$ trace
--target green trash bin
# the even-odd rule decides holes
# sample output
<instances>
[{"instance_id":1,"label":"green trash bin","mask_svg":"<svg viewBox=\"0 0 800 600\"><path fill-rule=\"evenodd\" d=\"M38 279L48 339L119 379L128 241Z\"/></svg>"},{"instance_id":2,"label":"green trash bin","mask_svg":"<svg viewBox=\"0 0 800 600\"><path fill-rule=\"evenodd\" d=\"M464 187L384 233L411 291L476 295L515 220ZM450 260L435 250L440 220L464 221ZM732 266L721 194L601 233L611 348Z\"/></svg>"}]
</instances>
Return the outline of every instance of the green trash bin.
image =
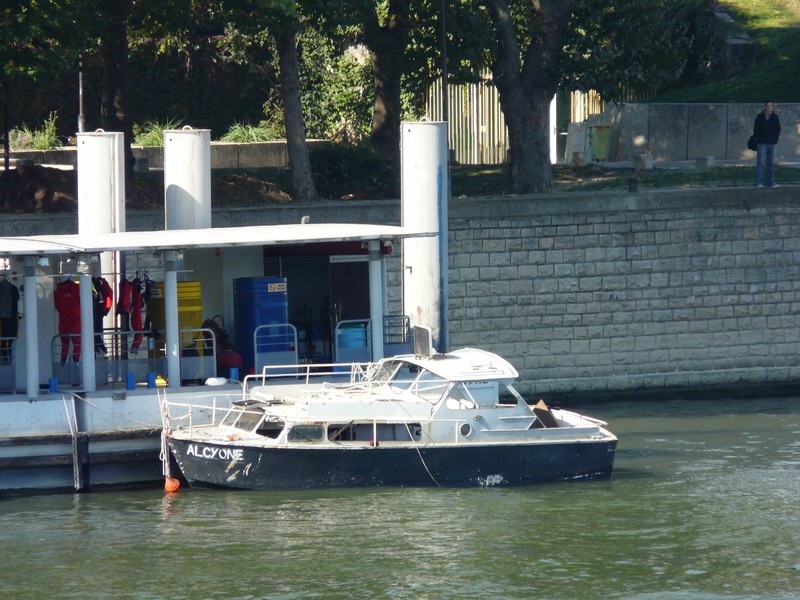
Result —
<instances>
[{"instance_id":1,"label":"green trash bin","mask_svg":"<svg viewBox=\"0 0 800 600\"><path fill-rule=\"evenodd\" d=\"M592 160L597 161L607 161L609 157L610 145L610 133L611 127L608 125L593 125L590 129L590 134L591 152Z\"/></svg>"}]
</instances>

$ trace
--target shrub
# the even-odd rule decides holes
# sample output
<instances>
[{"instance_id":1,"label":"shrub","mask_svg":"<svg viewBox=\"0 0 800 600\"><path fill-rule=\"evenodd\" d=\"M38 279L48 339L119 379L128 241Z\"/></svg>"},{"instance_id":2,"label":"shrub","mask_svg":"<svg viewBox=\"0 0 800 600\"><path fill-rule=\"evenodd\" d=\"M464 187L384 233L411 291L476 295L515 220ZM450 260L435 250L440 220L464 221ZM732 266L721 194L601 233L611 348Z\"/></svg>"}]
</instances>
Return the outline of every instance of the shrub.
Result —
<instances>
[{"instance_id":1,"label":"shrub","mask_svg":"<svg viewBox=\"0 0 800 600\"><path fill-rule=\"evenodd\" d=\"M148 121L143 125L134 123L133 128L133 145L148 146L163 146L164 141L163 134L164 130L170 130L179 128L182 124L182 120L176 119L170 119L164 124L152 121Z\"/></svg>"},{"instance_id":2,"label":"shrub","mask_svg":"<svg viewBox=\"0 0 800 600\"><path fill-rule=\"evenodd\" d=\"M9 143L12 150L24 150L28 149L45 150L62 147L63 145L56 132L57 112L53 111L44 122L41 128L32 131L28 126L24 124L19 128L12 129L9 133Z\"/></svg>"}]
</instances>

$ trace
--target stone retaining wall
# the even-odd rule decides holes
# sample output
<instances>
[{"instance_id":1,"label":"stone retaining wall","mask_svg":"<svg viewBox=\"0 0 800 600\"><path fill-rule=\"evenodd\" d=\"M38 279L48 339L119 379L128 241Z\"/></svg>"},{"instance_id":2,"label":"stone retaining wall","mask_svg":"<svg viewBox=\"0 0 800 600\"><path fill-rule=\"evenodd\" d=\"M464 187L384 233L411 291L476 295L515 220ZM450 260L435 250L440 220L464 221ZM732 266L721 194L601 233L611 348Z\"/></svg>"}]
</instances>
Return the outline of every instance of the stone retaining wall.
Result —
<instances>
[{"instance_id":1,"label":"stone retaining wall","mask_svg":"<svg viewBox=\"0 0 800 600\"><path fill-rule=\"evenodd\" d=\"M683 103L670 104L660 103L623 103L609 106L604 114L592 116L587 122L570 124L565 159L568 163L574 152L581 152L591 161L591 153L589 129L597 124L611 126L608 161L630 161L634 155L651 154L656 161L692 161L701 156L712 156L722 160L755 160L755 153L746 149L746 141L751 134L755 117L763 108L763 103L745 104ZM800 104L776 104L775 111L781 119L782 133L776 152L777 160L800 158Z\"/></svg>"},{"instance_id":2,"label":"stone retaining wall","mask_svg":"<svg viewBox=\"0 0 800 600\"><path fill-rule=\"evenodd\" d=\"M748 188L643 191L635 195L616 192L452 200L450 208L449 272L450 347L475 346L495 350L519 368L524 393L546 396L579 393L606 394L677 387L779 385L800 383L800 214L797 207L798 187L756 190ZM296 222L307 213L314 222L353 222L400 223L398 202L328 202L317 205L214 211L214 226ZM43 216L6 216L0 223L1 235L74 231L75 222ZM163 213L129 213L129 230L163 228ZM394 257L388 266L391 283L399 283L399 261Z\"/></svg>"},{"instance_id":3,"label":"stone retaining wall","mask_svg":"<svg viewBox=\"0 0 800 600\"><path fill-rule=\"evenodd\" d=\"M536 394L615 391L744 383L765 384L800 380L800 214L795 203L796 189L782 194L756 194L751 188L631 194L595 194L458 202L450 213L450 330L452 346L471 345L490 348L510 358Z\"/></svg>"},{"instance_id":4,"label":"stone retaining wall","mask_svg":"<svg viewBox=\"0 0 800 600\"><path fill-rule=\"evenodd\" d=\"M273 142L239 143L211 142L211 169L236 168L283 167L288 167L288 153L285 140L278 140ZM10 156L15 162L19 160L28 160L38 164L77 166L77 147L65 147L60 149L44 151L32 150L10 152ZM144 147L140 146L132 146L132 152L137 159L146 159L150 168L163 169L163 146ZM328 143L324 141L309 140L309 146Z\"/></svg>"}]
</instances>

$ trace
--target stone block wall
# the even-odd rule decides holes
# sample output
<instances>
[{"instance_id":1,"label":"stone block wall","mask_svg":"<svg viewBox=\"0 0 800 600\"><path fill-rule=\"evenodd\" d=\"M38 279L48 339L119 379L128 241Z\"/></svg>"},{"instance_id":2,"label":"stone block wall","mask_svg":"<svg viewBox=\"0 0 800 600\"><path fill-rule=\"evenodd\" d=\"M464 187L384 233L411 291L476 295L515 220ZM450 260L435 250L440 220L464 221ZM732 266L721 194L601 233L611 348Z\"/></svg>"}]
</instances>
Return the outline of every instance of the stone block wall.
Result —
<instances>
[{"instance_id":1,"label":"stone block wall","mask_svg":"<svg viewBox=\"0 0 800 600\"><path fill-rule=\"evenodd\" d=\"M450 348L472 346L497 351L521 371L520 390L530 398L574 393L609 394L686 387L800 384L800 211L797 206L799 188L784 186L776 189L728 188L563 194L452 200L449 209L449 318ZM338 202L214 211L214 226L297 222L308 213L314 222L356 222L400 224L399 202ZM44 215L7 215L0 223L0 236L74 232L78 220ZM400 312L402 275L398 248L387 265L391 312ZM128 213L128 229L143 231L163 228L163 211ZM129 268L149 269L156 279L159 265L131 261Z\"/></svg>"},{"instance_id":2,"label":"stone block wall","mask_svg":"<svg viewBox=\"0 0 800 600\"><path fill-rule=\"evenodd\" d=\"M450 210L450 347L479 346L499 352L518 366L525 391L540 394L623 391L740 383L757 384L797 381L800 374L800 220L792 195L755 197L750 189L658 193L555 196L458 202Z\"/></svg>"}]
</instances>

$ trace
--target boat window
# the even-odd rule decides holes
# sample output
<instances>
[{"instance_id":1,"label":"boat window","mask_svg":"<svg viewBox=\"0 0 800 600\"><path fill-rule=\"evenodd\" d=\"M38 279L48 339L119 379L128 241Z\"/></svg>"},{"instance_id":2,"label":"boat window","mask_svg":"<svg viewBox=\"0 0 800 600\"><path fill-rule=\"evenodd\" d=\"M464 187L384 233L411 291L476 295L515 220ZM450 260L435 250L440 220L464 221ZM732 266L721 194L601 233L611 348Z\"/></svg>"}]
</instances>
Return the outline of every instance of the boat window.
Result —
<instances>
[{"instance_id":1,"label":"boat window","mask_svg":"<svg viewBox=\"0 0 800 600\"><path fill-rule=\"evenodd\" d=\"M291 441L322 441L324 434L324 427L321 425L296 425L288 431L288 439Z\"/></svg>"},{"instance_id":2,"label":"boat window","mask_svg":"<svg viewBox=\"0 0 800 600\"><path fill-rule=\"evenodd\" d=\"M278 438L285 427L285 423L282 421L269 421L265 420L256 430L256 434L269 438L274 439Z\"/></svg>"},{"instance_id":3,"label":"boat window","mask_svg":"<svg viewBox=\"0 0 800 600\"><path fill-rule=\"evenodd\" d=\"M449 409L456 410L460 410L473 409L477 408L477 404L472 399L469 391L463 388L463 383L460 384L451 388L447 395L447 399L446 404Z\"/></svg>"},{"instance_id":4,"label":"boat window","mask_svg":"<svg viewBox=\"0 0 800 600\"><path fill-rule=\"evenodd\" d=\"M377 383L387 383L396 391L409 389L415 380L419 369L414 365L399 361L387 361L381 364L381 368L377 371L373 381Z\"/></svg>"},{"instance_id":5,"label":"boat window","mask_svg":"<svg viewBox=\"0 0 800 600\"><path fill-rule=\"evenodd\" d=\"M247 431L254 431L264 415L263 413L249 412L243 412L237 422L236 426L241 429Z\"/></svg>"},{"instance_id":6,"label":"boat window","mask_svg":"<svg viewBox=\"0 0 800 600\"><path fill-rule=\"evenodd\" d=\"M373 381L378 382L387 382L392 380L401 363L399 361L391 360L388 360L381 362L379 367L375 372L372 378Z\"/></svg>"},{"instance_id":7,"label":"boat window","mask_svg":"<svg viewBox=\"0 0 800 600\"><path fill-rule=\"evenodd\" d=\"M232 410L227 412L219 424L225 426L234 427L237 419L240 415L240 412Z\"/></svg>"},{"instance_id":8,"label":"boat window","mask_svg":"<svg viewBox=\"0 0 800 600\"><path fill-rule=\"evenodd\" d=\"M353 426L354 422L349 423L332 423L328 425L328 431L327 438L331 441L356 441L356 431Z\"/></svg>"},{"instance_id":9,"label":"boat window","mask_svg":"<svg viewBox=\"0 0 800 600\"><path fill-rule=\"evenodd\" d=\"M439 376L434 374L429 371L424 371L420 376L416 385L416 391L417 395L431 402L437 402L444 392L447 385L447 381Z\"/></svg>"}]
</instances>

